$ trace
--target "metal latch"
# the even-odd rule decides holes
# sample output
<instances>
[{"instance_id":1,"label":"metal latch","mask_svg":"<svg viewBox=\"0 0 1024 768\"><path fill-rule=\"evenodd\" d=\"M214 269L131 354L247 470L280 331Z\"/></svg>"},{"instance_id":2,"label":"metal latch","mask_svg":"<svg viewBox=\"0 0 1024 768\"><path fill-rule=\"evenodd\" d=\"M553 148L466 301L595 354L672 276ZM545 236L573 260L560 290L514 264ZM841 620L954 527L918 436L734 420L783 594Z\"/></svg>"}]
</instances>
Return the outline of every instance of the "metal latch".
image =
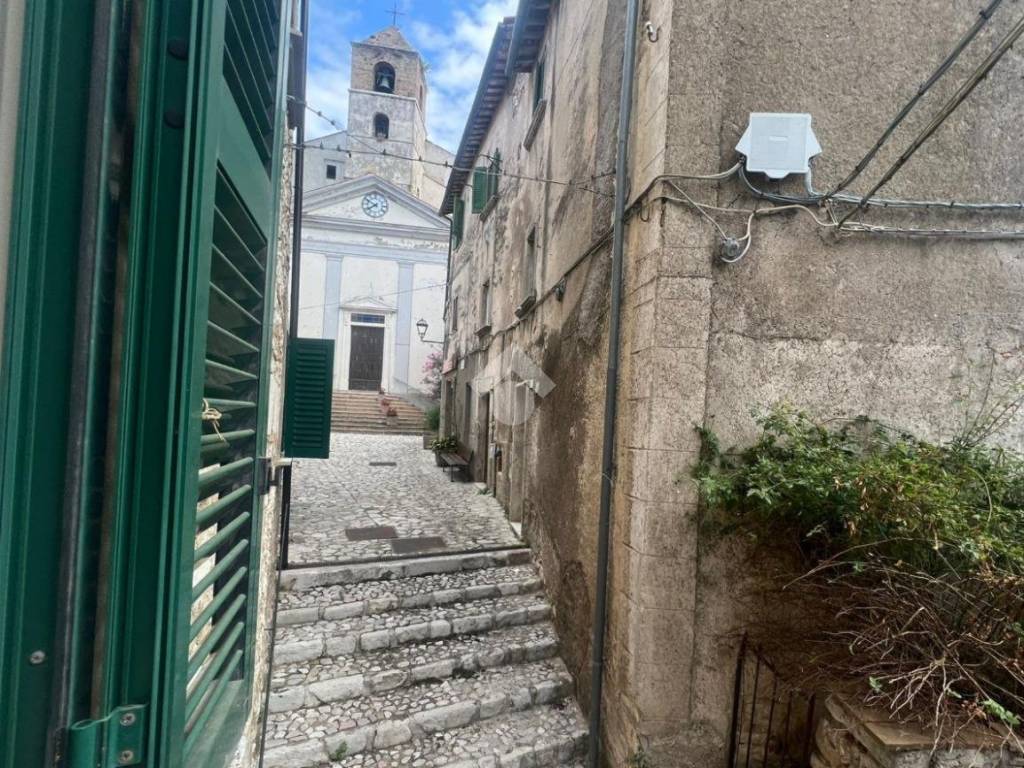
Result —
<instances>
[{"instance_id":1,"label":"metal latch","mask_svg":"<svg viewBox=\"0 0 1024 768\"><path fill-rule=\"evenodd\" d=\"M120 706L103 719L82 721L72 726L69 732L69 768L118 768L142 765L145 759L144 746L146 706Z\"/></svg>"}]
</instances>

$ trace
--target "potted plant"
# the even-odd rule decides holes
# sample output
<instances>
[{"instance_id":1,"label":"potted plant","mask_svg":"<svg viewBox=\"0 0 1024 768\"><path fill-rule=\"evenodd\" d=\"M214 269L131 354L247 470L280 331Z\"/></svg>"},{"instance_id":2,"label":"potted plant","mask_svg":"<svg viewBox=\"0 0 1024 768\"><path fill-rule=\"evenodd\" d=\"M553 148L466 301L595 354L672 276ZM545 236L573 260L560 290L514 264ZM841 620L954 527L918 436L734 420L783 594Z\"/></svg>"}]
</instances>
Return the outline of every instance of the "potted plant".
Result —
<instances>
[{"instance_id":1,"label":"potted plant","mask_svg":"<svg viewBox=\"0 0 1024 768\"><path fill-rule=\"evenodd\" d=\"M388 426L397 426L398 414L397 409L389 406L386 411L386 418Z\"/></svg>"},{"instance_id":2,"label":"potted plant","mask_svg":"<svg viewBox=\"0 0 1024 768\"><path fill-rule=\"evenodd\" d=\"M434 439L431 444L431 448L434 453L437 466L442 466L441 455L445 453L458 453L458 442L456 437L453 435L448 437Z\"/></svg>"}]
</instances>

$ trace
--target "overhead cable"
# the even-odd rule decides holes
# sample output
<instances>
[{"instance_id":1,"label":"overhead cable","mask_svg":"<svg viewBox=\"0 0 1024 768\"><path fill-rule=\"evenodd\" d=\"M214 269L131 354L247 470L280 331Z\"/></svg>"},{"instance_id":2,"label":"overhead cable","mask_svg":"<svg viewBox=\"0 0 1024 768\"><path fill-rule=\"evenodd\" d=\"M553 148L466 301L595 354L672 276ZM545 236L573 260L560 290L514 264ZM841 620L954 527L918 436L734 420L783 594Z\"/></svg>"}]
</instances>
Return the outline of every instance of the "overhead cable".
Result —
<instances>
[{"instance_id":1,"label":"overhead cable","mask_svg":"<svg viewBox=\"0 0 1024 768\"><path fill-rule=\"evenodd\" d=\"M845 179L824 195L825 200L832 198L856 180L876 156L883 146L925 95L951 68L959 57L986 25L1003 0L992 0L986 8L980 11L979 16L972 27L967 31L944 61L920 88L910 101L904 106L882 134L870 151L866 154Z\"/></svg>"},{"instance_id":2,"label":"overhead cable","mask_svg":"<svg viewBox=\"0 0 1024 768\"><path fill-rule=\"evenodd\" d=\"M927 126L920 133L910 146L861 200L854 210L849 211L839 223L842 224L861 211L870 199L896 175L918 150L971 94L1020 38L1024 33L1024 16L1022 16L995 48Z\"/></svg>"},{"instance_id":3,"label":"overhead cable","mask_svg":"<svg viewBox=\"0 0 1024 768\"><path fill-rule=\"evenodd\" d=\"M476 172L477 168L460 167L446 161L434 161L418 156L401 155L374 148L372 145L356 136L347 136L370 149L364 150L346 148L336 145L333 150L348 155L365 155L383 157L445 168L454 171L470 174ZM513 173L502 170L488 170L489 174L517 180L553 184L583 191L599 196L611 198L611 194L594 189L582 182L559 180ZM337 122L309 104L292 99L340 131L344 131ZM311 141L304 146L288 145L292 148L304 151L316 148L310 146ZM590 182L612 175L607 173L591 177ZM465 184L466 188L472 189L472 184ZM325 149L321 140L319 149ZM494 159L486 155L481 156Z\"/></svg>"}]
</instances>

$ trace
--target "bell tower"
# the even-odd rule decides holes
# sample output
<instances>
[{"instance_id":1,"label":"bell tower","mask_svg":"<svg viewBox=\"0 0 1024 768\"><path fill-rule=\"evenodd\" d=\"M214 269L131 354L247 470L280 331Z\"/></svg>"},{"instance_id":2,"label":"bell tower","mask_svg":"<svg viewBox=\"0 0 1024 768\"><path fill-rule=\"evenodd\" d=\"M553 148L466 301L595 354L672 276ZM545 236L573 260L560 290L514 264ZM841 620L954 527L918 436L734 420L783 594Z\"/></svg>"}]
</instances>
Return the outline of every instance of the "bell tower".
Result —
<instances>
[{"instance_id":1,"label":"bell tower","mask_svg":"<svg viewBox=\"0 0 1024 768\"><path fill-rule=\"evenodd\" d=\"M425 157L426 147L426 107L427 89L424 63L420 55L408 42L395 25L384 29L364 40L352 44L352 72L350 92L348 126L348 145L353 157L346 165L346 177L355 178L372 173L405 188L418 197L423 189L424 165L401 158ZM387 152L387 157L376 153Z\"/></svg>"}]
</instances>

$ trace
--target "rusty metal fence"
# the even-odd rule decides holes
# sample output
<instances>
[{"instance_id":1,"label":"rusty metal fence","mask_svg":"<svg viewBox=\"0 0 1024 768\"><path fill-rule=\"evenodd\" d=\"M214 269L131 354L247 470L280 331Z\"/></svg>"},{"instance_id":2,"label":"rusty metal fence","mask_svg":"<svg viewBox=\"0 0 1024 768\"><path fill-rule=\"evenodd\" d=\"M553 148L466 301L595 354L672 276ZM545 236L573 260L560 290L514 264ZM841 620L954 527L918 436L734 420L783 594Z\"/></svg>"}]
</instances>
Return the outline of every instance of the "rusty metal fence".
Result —
<instances>
[{"instance_id":1,"label":"rusty metal fence","mask_svg":"<svg viewBox=\"0 0 1024 768\"><path fill-rule=\"evenodd\" d=\"M743 637L737 662L732 713L732 721L727 768L809 768L815 722L816 695L800 690L782 679L776 669L760 650Z\"/></svg>"}]
</instances>

